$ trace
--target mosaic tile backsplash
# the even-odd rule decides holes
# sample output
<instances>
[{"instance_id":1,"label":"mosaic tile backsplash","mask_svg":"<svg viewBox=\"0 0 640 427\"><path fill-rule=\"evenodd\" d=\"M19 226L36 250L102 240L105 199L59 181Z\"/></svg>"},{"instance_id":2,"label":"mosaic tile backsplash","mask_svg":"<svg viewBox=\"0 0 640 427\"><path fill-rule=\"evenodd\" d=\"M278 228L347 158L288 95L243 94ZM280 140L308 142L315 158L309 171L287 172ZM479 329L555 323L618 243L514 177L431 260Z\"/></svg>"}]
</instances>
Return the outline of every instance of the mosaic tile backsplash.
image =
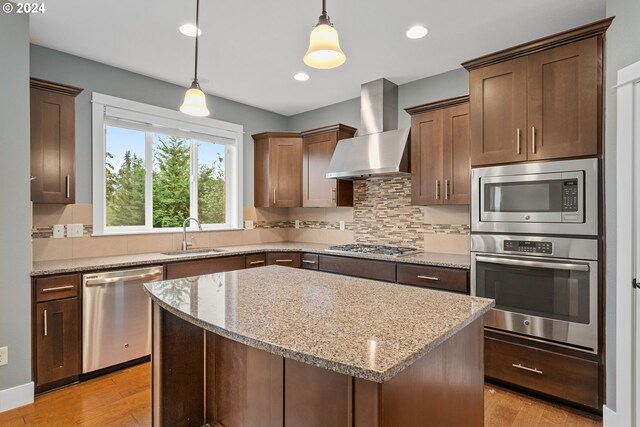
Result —
<instances>
[{"instance_id":1,"label":"mosaic tile backsplash","mask_svg":"<svg viewBox=\"0 0 640 427\"><path fill-rule=\"evenodd\" d=\"M419 247L423 245L425 233L464 234L469 234L470 230L469 224L435 224L427 223L425 216L425 208L411 205L411 179L403 177L354 181L354 239L356 243L401 245Z\"/></svg>"}]
</instances>

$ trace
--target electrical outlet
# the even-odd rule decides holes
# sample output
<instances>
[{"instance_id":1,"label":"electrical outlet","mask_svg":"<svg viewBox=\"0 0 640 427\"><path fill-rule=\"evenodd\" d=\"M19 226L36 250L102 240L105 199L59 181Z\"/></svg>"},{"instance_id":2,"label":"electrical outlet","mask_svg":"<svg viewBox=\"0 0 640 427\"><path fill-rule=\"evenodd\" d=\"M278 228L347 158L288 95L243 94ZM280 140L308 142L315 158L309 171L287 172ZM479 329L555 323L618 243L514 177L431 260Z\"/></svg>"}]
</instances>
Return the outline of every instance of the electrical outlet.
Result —
<instances>
[{"instance_id":1,"label":"electrical outlet","mask_svg":"<svg viewBox=\"0 0 640 427\"><path fill-rule=\"evenodd\" d=\"M340 230L344 231L346 228L345 221L339 221L339 224Z\"/></svg>"},{"instance_id":2,"label":"electrical outlet","mask_svg":"<svg viewBox=\"0 0 640 427\"><path fill-rule=\"evenodd\" d=\"M0 347L0 366L6 365L9 363L8 358L8 347L6 346L4 347Z\"/></svg>"},{"instance_id":3,"label":"electrical outlet","mask_svg":"<svg viewBox=\"0 0 640 427\"><path fill-rule=\"evenodd\" d=\"M246 230L250 230L254 229L254 224L253 220L245 220L244 223L244 227Z\"/></svg>"},{"instance_id":4,"label":"electrical outlet","mask_svg":"<svg viewBox=\"0 0 640 427\"><path fill-rule=\"evenodd\" d=\"M82 237L83 235L83 224L67 224L67 237L73 238L76 237Z\"/></svg>"},{"instance_id":5,"label":"electrical outlet","mask_svg":"<svg viewBox=\"0 0 640 427\"><path fill-rule=\"evenodd\" d=\"M295 220L295 228L298 229L300 228L300 222L299 220Z\"/></svg>"},{"instance_id":6,"label":"electrical outlet","mask_svg":"<svg viewBox=\"0 0 640 427\"><path fill-rule=\"evenodd\" d=\"M65 236L64 225L53 225L53 238L64 238Z\"/></svg>"}]
</instances>

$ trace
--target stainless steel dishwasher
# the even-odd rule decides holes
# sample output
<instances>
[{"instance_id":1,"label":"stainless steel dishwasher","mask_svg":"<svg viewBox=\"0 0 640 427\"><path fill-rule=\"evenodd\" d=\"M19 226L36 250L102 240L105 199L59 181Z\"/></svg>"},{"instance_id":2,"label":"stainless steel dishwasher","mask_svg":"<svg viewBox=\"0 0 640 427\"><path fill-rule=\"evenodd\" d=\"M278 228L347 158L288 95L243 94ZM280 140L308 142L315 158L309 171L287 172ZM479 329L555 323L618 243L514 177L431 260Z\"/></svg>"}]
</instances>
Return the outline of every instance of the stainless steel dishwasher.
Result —
<instances>
[{"instance_id":1,"label":"stainless steel dishwasher","mask_svg":"<svg viewBox=\"0 0 640 427\"><path fill-rule=\"evenodd\" d=\"M152 267L83 275L83 341L82 372L87 373L119 364L149 355L151 350L151 301L143 289L143 283L163 280L163 266Z\"/></svg>"}]
</instances>

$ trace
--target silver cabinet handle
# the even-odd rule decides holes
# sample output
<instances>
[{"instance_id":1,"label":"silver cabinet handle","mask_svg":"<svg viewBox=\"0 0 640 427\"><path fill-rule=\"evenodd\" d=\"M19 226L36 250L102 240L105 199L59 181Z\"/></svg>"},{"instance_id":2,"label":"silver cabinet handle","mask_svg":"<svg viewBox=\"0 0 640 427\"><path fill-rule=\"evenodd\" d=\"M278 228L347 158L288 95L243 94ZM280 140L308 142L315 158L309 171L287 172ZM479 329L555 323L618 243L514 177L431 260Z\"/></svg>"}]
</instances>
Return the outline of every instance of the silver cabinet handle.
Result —
<instances>
[{"instance_id":1,"label":"silver cabinet handle","mask_svg":"<svg viewBox=\"0 0 640 427\"><path fill-rule=\"evenodd\" d=\"M291 259L278 259L274 261L277 263L290 263L294 261Z\"/></svg>"},{"instance_id":2,"label":"silver cabinet handle","mask_svg":"<svg viewBox=\"0 0 640 427\"><path fill-rule=\"evenodd\" d=\"M65 177L65 197L68 198L70 197L70 176L68 175L66 176Z\"/></svg>"},{"instance_id":3,"label":"silver cabinet handle","mask_svg":"<svg viewBox=\"0 0 640 427\"><path fill-rule=\"evenodd\" d=\"M42 289L41 293L53 292L71 289L75 288L74 287L74 285L64 285L66 286L62 286L49 288Z\"/></svg>"},{"instance_id":4,"label":"silver cabinet handle","mask_svg":"<svg viewBox=\"0 0 640 427\"><path fill-rule=\"evenodd\" d=\"M516 142L517 154L521 154L521 132L520 128L517 128Z\"/></svg>"},{"instance_id":5,"label":"silver cabinet handle","mask_svg":"<svg viewBox=\"0 0 640 427\"><path fill-rule=\"evenodd\" d=\"M532 152L535 153L536 153L536 137L535 126L532 126Z\"/></svg>"},{"instance_id":6,"label":"silver cabinet handle","mask_svg":"<svg viewBox=\"0 0 640 427\"><path fill-rule=\"evenodd\" d=\"M37 179L37 177L35 176L30 176L30 181L33 181Z\"/></svg>"},{"instance_id":7,"label":"silver cabinet handle","mask_svg":"<svg viewBox=\"0 0 640 427\"><path fill-rule=\"evenodd\" d=\"M435 199L438 200L439 200L440 196L440 182L437 178L436 180L435 185Z\"/></svg>"},{"instance_id":8,"label":"silver cabinet handle","mask_svg":"<svg viewBox=\"0 0 640 427\"><path fill-rule=\"evenodd\" d=\"M250 265L262 264L266 262L263 260L258 260L256 261L252 261L251 260Z\"/></svg>"},{"instance_id":9,"label":"silver cabinet handle","mask_svg":"<svg viewBox=\"0 0 640 427\"><path fill-rule=\"evenodd\" d=\"M449 180L445 180L445 200L449 200L450 198L450 196L449 191L450 193L449 186Z\"/></svg>"},{"instance_id":10,"label":"silver cabinet handle","mask_svg":"<svg viewBox=\"0 0 640 427\"><path fill-rule=\"evenodd\" d=\"M337 189L336 188L332 188L332 201L335 202L336 200Z\"/></svg>"},{"instance_id":11,"label":"silver cabinet handle","mask_svg":"<svg viewBox=\"0 0 640 427\"><path fill-rule=\"evenodd\" d=\"M308 260L302 260L303 263L308 264L317 264L317 262L316 261Z\"/></svg>"},{"instance_id":12,"label":"silver cabinet handle","mask_svg":"<svg viewBox=\"0 0 640 427\"><path fill-rule=\"evenodd\" d=\"M510 265L528 267L535 267L549 269L577 271L582 271L584 272L589 271L589 265L587 264L559 263L553 262L533 261L517 259L481 256L479 255L475 257L476 261L497 264Z\"/></svg>"},{"instance_id":13,"label":"silver cabinet handle","mask_svg":"<svg viewBox=\"0 0 640 427\"><path fill-rule=\"evenodd\" d=\"M427 280L435 281L439 281L440 279L438 277L432 276L428 276L418 275L417 278Z\"/></svg>"},{"instance_id":14,"label":"silver cabinet handle","mask_svg":"<svg viewBox=\"0 0 640 427\"><path fill-rule=\"evenodd\" d=\"M277 202L276 201L276 188L274 188L273 191L273 200L274 206Z\"/></svg>"},{"instance_id":15,"label":"silver cabinet handle","mask_svg":"<svg viewBox=\"0 0 640 427\"><path fill-rule=\"evenodd\" d=\"M48 332L47 315L47 310L45 309L43 314L44 316L44 335L45 337L48 336Z\"/></svg>"},{"instance_id":16,"label":"silver cabinet handle","mask_svg":"<svg viewBox=\"0 0 640 427\"><path fill-rule=\"evenodd\" d=\"M543 372L537 369L524 366L520 364L512 364L513 367L519 369L538 374L543 374Z\"/></svg>"}]
</instances>

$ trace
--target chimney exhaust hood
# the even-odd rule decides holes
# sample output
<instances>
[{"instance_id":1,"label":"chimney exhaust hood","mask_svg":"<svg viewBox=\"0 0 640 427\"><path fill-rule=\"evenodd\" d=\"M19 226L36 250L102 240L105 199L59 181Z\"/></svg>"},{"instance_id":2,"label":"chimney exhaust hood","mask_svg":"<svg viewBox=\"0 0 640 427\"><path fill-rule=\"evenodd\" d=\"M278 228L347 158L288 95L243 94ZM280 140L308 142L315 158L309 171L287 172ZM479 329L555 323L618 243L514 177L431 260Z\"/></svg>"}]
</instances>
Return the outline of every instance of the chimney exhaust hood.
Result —
<instances>
[{"instance_id":1,"label":"chimney exhaust hood","mask_svg":"<svg viewBox=\"0 0 640 427\"><path fill-rule=\"evenodd\" d=\"M397 129L398 121L398 86L383 78L361 85L361 120L360 135L356 137L339 141L332 157L326 176L328 178L353 179L362 179L389 176L410 176L410 128Z\"/></svg>"}]
</instances>

